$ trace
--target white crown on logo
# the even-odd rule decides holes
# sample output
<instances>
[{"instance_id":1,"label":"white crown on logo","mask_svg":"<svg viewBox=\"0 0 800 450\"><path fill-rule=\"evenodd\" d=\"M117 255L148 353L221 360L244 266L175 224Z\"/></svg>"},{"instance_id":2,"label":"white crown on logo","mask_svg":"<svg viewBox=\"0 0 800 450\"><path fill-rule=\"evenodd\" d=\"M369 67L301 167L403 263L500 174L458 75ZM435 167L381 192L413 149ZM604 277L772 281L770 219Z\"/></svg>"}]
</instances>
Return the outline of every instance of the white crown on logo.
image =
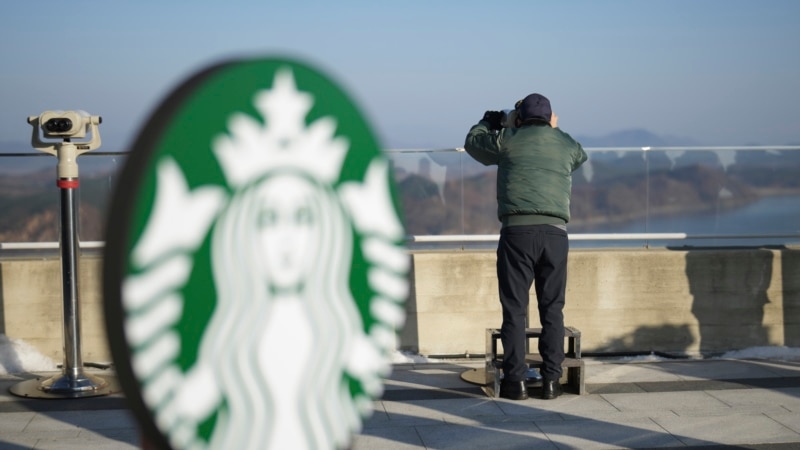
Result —
<instances>
[{"instance_id":1,"label":"white crown on logo","mask_svg":"<svg viewBox=\"0 0 800 450\"><path fill-rule=\"evenodd\" d=\"M254 104L265 120L265 125L243 113L233 114L228 123L229 134L217 136L213 142L213 149L229 184L233 187L241 187L257 179L270 170L290 168L305 172L323 182L331 183L337 179L349 146L348 139L334 136L337 121L331 116L322 117L306 127L305 118L313 103L312 94L298 91L291 70L283 69L276 73L272 88L254 94Z\"/></svg>"}]
</instances>

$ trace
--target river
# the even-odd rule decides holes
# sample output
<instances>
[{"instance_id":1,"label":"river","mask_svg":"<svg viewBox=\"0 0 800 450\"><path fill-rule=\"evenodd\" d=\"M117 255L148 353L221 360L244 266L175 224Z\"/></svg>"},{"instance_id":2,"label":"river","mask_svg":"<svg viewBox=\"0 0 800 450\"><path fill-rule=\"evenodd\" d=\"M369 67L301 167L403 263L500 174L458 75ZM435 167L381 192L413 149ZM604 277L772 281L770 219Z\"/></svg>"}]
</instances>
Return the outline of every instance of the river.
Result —
<instances>
[{"instance_id":1,"label":"river","mask_svg":"<svg viewBox=\"0 0 800 450\"><path fill-rule=\"evenodd\" d=\"M757 201L743 207L717 212L695 213L634 220L625 224L600 226L592 228L591 233L685 233L689 235L751 235L800 234L800 196L796 195L766 196ZM800 237L789 238L705 239L695 239L664 241L600 241L584 241L574 238L571 247L640 246L644 245L673 246L693 245L697 246L712 245L716 246L725 245L765 245L800 244Z\"/></svg>"}]
</instances>

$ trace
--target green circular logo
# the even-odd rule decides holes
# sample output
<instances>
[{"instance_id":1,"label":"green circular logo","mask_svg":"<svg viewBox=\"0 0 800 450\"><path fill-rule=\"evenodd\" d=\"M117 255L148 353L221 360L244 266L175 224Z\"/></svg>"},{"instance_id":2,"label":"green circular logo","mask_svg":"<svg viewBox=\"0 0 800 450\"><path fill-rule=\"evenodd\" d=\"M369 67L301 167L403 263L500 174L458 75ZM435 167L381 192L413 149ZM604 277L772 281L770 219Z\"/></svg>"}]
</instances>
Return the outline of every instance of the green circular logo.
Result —
<instances>
[{"instance_id":1,"label":"green circular logo","mask_svg":"<svg viewBox=\"0 0 800 450\"><path fill-rule=\"evenodd\" d=\"M112 198L104 266L107 330L120 381L147 434L157 445L192 449L345 448L383 389L383 379L389 372L398 329L404 323L409 263L389 163L363 115L339 87L308 65L285 59L260 59L220 64L197 74L175 90L150 118L135 143Z\"/></svg>"}]
</instances>

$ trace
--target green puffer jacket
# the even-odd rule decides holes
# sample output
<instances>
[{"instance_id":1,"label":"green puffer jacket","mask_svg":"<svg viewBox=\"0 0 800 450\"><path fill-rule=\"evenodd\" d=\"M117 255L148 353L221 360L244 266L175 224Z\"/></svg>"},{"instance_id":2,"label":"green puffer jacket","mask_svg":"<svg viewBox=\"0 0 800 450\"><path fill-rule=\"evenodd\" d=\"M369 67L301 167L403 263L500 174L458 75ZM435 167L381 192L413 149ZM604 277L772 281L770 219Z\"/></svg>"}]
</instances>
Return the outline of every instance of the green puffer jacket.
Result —
<instances>
[{"instance_id":1,"label":"green puffer jacket","mask_svg":"<svg viewBox=\"0 0 800 450\"><path fill-rule=\"evenodd\" d=\"M470 129L464 147L473 158L483 165L498 165L497 184L498 218L506 225L549 223L569 223L572 175L587 159L586 151L569 134L545 124L525 125L519 128L502 128L498 134L489 130L488 123L482 120Z\"/></svg>"}]
</instances>

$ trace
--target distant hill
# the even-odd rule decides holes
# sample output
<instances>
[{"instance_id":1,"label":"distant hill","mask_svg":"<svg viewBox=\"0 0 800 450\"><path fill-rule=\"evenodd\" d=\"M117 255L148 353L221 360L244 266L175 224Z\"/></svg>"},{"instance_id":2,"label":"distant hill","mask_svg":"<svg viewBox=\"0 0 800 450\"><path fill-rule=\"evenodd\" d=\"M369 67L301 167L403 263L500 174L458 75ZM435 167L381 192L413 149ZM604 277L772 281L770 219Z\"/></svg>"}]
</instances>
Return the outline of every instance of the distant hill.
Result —
<instances>
[{"instance_id":1,"label":"distant hill","mask_svg":"<svg viewBox=\"0 0 800 450\"><path fill-rule=\"evenodd\" d=\"M674 146L703 146L704 144L690 138L671 136L660 136L647 130L641 129L631 129L625 130L617 131L607 135L598 137L586 136L575 136L575 139L579 141L584 147L642 147L649 146L653 147Z\"/></svg>"}]
</instances>

